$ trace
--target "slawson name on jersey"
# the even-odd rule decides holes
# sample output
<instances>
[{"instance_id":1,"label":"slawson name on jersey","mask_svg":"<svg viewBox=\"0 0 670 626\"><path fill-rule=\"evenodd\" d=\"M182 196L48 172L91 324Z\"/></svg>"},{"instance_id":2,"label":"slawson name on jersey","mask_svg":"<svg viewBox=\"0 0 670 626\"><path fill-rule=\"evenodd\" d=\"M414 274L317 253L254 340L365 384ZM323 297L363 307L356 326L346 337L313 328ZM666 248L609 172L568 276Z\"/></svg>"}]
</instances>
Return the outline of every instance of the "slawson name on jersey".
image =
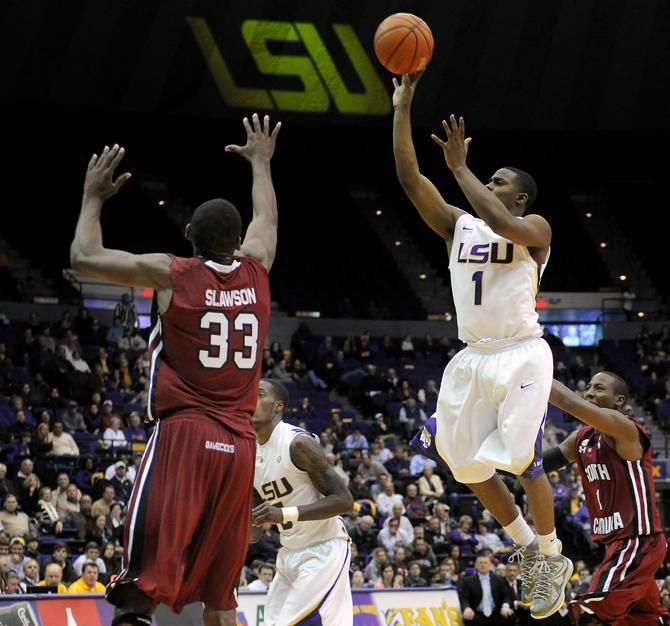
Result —
<instances>
[{"instance_id":1,"label":"slawson name on jersey","mask_svg":"<svg viewBox=\"0 0 670 626\"><path fill-rule=\"evenodd\" d=\"M220 307L224 308L229 307L237 307L250 304L255 304L257 301L256 293L254 288L244 288L229 291L210 289L205 290L205 306Z\"/></svg>"}]
</instances>

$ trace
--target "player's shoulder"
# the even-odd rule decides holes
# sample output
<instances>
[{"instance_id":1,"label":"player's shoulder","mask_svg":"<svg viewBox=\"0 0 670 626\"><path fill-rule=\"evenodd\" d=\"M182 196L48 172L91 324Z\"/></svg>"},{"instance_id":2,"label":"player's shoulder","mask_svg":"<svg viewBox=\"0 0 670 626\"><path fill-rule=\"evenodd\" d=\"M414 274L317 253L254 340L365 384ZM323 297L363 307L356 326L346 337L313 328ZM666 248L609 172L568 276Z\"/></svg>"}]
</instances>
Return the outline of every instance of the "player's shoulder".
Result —
<instances>
[{"instance_id":1,"label":"player's shoulder","mask_svg":"<svg viewBox=\"0 0 670 626\"><path fill-rule=\"evenodd\" d=\"M586 425L576 430L575 435L575 444L579 453L585 451L588 444L596 433L596 429L592 426Z\"/></svg>"},{"instance_id":2,"label":"player's shoulder","mask_svg":"<svg viewBox=\"0 0 670 626\"><path fill-rule=\"evenodd\" d=\"M320 444L319 438L316 434L309 431L300 427L287 424L288 428L289 435L292 443L295 442L299 445L303 442L314 442Z\"/></svg>"},{"instance_id":3,"label":"player's shoulder","mask_svg":"<svg viewBox=\"0 0 670 626\"><path fill-rule=\"evenodd\" d=\"M189 267L199 265L199 266L203 265L202 261L196 257L183 257L175 255L168 254L172 266Z\"/></svg>"},{"instance_id":4,"label":"player's shoulder","mask_svg":"<svg viewBox=\"0 0 670 626\"><path fill-rule=\"evenodd\" d=\"M283 442L287 442L290 444L297 438L303 435L307 437L304 438L312 439L317 438L314 440L318 441L318 437L309 431L297 426L291 424L282 420L275 427L275 431L278 435L277 440L281 439Z\"/></svg>"},{"instance_id":5,"label":"player's shoulder","mask_svg":"<svg viewBox=\"0 0 670 626\"><path fill-rule=\"evenodd\" d=\"M454 226L455 230L459 229L468 224L473 224L479 222L484 223L484 221L477 217L466 211L463 211L457 218Z\"/></svg>"},{"instance_id":6,"label":"player's shoulder","mask_svg":"<svg viewBox=\"0 0 670 626\"><path fill-rule=\"evenodd\" d=\"M551 227L547 219L541 215L536 213L529 213L519 218L529 223L536 225L540 227L545 228L551 230Z\"/></svg>"},{"instance_id":7,"label":"player's shoulder","mask_svg":"<svg viewBox=\"0 0 670 626\"><path fill-rule=\"evenodd\" d=\"M291 458L298 469L302 469L302 465L305 457L314 458L314 455L318 455L323 452L318 436L304 429L297 427L291 427L289 434L289 447L291 454ZM295 461L298 461L296 465Z\"/></svg>"},{"instance_id":8,"label":"player's shoulder","mask_svg":"<svg viewBox=\"0 0 670 626\"><path fill-rule=\"evenodd\" d=\"M249 270L255 273L259 273L265 277L269 277L268 269L265 266L260 260L253 256L246 254L242 253L238 251L235 255L235 260L239 262Z\"/></svg>"},{"instance_id":9,"label":"player's shoulder","mask_svg":"<svg viewBox=\"0 0 670 626\"><path fill-rule=\"evenodd\" d=\"M202 270L204 267L204 263L199 259L195 257L182 257L173 255L169 255L170 259L170 271L174 278L184 275L192 275L194 271Z\"/></svg>"},{"instance_id":10,"label":"player's shoulder","mask_svg":"<svg viewBox=\"0 0 670 626\"><path fill-rule=\"evenodd\" d=\"M636 419L632 417L628 417L629 421L635 425L637 429L638 435L643 446L645 450L645 452L651 448L651 440L650 433L646 426L645 426Z\"/></svg>"}]
</instances>

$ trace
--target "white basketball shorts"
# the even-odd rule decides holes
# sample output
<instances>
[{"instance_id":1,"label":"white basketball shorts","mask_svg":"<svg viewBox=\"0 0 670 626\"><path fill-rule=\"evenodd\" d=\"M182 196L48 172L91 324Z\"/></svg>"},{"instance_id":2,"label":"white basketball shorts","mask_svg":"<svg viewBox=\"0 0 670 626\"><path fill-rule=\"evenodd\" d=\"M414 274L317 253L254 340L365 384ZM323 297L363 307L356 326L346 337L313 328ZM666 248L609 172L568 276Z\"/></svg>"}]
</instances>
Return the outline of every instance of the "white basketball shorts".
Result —
<instances>
[{"instance_id":1,"label":"white basketball shorts","mask_svg":"<svg viewBox=\"0 0 670 626\"><path fill-rule=\"evenodd\" d=\"M278 552L276 573L267 594L264 616L264 626L291 626L319 624L325 626L353 626L353 607L349 576L350 552L349 541L342 539L332 539L299 550L283 548Z\"/></svg>"},{"instance_id":2,"label":"white basketball shorts","mask_svg":"<svg viewBox=\"0 0 670 626\"><path fill-rule=\"evenodd\" d=\"M451 360L444 371L435 414L437 421L436 448L448 464L457 481L464 483L478 483L490 479L498 468L516 475L530 476L535 464L541 473L541 447L543 427L553 376L553 357L548 345L542 338L531 338L520 342L504 341L466 347Z\"/></svg>"}]
</instances>

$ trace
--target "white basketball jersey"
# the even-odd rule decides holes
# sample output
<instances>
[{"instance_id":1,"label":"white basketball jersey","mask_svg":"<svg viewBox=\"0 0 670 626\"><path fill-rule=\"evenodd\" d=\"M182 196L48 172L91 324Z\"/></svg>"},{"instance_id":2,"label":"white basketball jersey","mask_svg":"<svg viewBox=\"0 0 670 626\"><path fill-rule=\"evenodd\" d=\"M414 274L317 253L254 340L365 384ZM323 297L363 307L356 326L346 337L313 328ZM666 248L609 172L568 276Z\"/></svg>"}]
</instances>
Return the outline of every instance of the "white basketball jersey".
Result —
<instances>
[{"instance_id":1,"label":"white basketball jersey","mask_svg":"<svg viewBox=\"0 0 670 626\"><path fill-rule=\"evenodd\" d=\"M257 442L255 467L254 488L264 501L284 507L292 507L314 503L324 497L314 486L307 472L298 468L291 462L290 447L293 438L299 436L318 437L302 429L280 421L273 431L269 440L263 446ZM334 538L349 539L341 518L334 517L325 520L311 521L300 521L278 525L282 546L291 549L302 548Z\"/></svg>"},{"instance_id":2,"label":"white basketball jersey","mask_svg":"<svg viewBox=\"0 0 670 626\"><path fill-rule=\"evenodd\" d=\"M540 282L548 257L542 267L534 261L527 247L515 244L495 233L484 221L465 213L457 220L450 255L450 267L452 290L457 316L459 339L468 344L503 339L524 339L543 336L536 310L536 297Z\"/></svg>"}]
</instances>

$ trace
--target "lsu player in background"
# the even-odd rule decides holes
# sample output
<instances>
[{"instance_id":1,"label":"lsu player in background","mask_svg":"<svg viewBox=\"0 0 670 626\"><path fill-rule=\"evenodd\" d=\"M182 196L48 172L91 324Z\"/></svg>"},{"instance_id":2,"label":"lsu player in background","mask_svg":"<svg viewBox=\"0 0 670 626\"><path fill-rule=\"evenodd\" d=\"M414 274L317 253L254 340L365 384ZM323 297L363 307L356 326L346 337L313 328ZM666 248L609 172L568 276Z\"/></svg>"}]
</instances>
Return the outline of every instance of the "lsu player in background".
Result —
<instances>
[{"instance_id":1,"label":"lsu player in background","mask_svg":"<svg viewBox=\"0 0 670 626\"><path fill-rule=\"evenodd\" d=\"M349 578L350 540L339 515L349 513L353 507L353 499L347 487L327 461L317 436L282 421L282 416L289 399L287 389L277 381L262 379L259 387L257 407L253 420L257 436L254 488L255 507L252 512L252 525L257 531L250 541L259 540L259 527L268 522L279 526L282 547L277 555L276 574L268 592L265 608L265 626L294 626L312 624L327 626L352 626L353 610Z\"/></svg>"},{"instance_id":2,"label":"lsu player in background","mask_svg":"<svg viewBox=\"0 0 670 626\"><path fill-rule=\"evenodd\" d=\"M544 342L535 307L535 296L550 253L551 229L545 218L535 214L524 216L536 196L536 183L529 174L507 166L496 171L486 185L479 181L465 163L471 138L466 138L464 118L442 121L447 141L431 135L443 150L447 165L477 216L447 203L430 180L421 174L412 142L410 112L411 102L420 75L404 75L399 83L395 78L393 141L396 169L401 185L425 222L445 240L449 253L452 290L457 314L459 338L468 345L450 361L444 373L437 402L435 444L440 456L448 465L456 480L467 485L510 535L516 545L515 558L521 561L523 596L534 618L546 618L558 610L564 602L565 589L573 570L572 562L560 553L561 542L556 538L552 490L542 466L541 446L544 420L552 381L553 359L548 345ZM537 536L519 513L497 470L504 470L517 476L526 492Z\"/></svg>"}]
</instances>

